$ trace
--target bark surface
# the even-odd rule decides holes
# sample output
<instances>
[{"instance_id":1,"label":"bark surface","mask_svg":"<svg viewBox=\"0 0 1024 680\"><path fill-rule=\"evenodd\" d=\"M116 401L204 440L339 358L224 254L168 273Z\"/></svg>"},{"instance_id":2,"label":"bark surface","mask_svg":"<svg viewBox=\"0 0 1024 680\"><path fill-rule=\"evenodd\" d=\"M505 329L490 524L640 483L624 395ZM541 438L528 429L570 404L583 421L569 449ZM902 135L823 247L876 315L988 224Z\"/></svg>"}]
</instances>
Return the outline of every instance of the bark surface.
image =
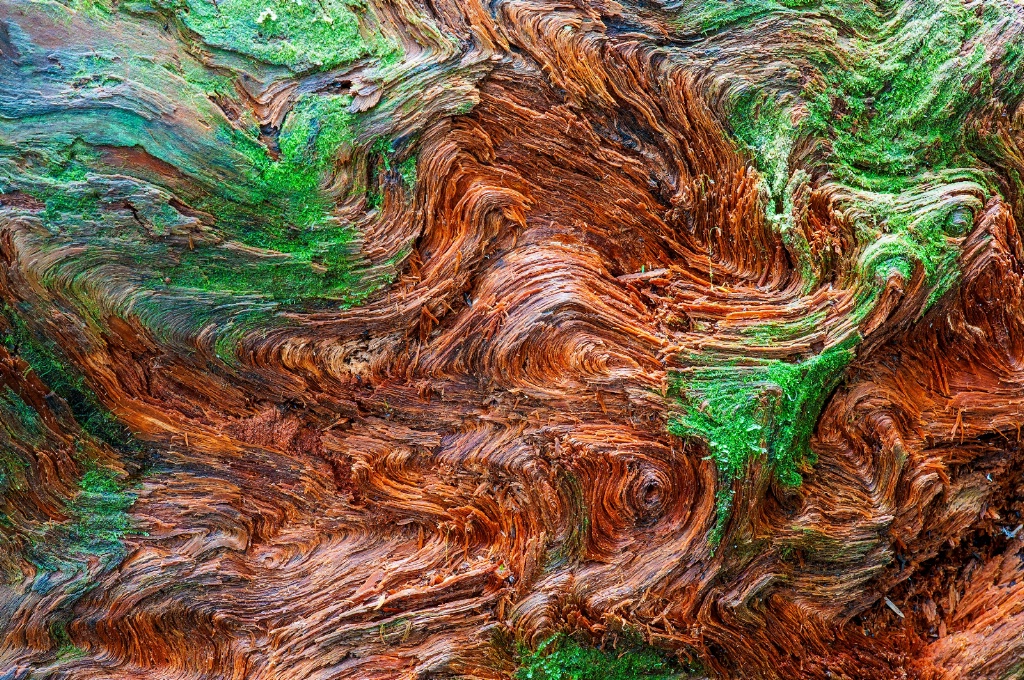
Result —
<instances>
[{"instance_id":1,"label":"bark surface","mask_svg":"<svg viewBox=\"0 0 1024 680\"><path fill-rule=\"evenodd\" d=\"M1024 457L1019 439L1024 416L1024 8L1009 0L710 0L558 2L554 0L0 0L0 678L507 678L549 660L533 677L559 677L549 638L570 635L569 651L603 650L621 677L801 678L1012 678L1024 673Z\"/></svg>"}]
</instances>

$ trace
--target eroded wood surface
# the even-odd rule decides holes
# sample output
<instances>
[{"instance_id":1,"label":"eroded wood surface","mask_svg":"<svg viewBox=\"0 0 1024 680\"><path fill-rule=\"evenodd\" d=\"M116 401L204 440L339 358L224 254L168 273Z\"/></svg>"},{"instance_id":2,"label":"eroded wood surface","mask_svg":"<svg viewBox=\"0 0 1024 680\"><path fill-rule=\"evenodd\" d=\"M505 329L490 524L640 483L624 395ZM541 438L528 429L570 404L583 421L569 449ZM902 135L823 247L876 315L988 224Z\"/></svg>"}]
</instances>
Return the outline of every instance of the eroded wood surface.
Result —
<instances>
[{"instance_id":1,"label":"eroded wood surface","mask_svg":"<svg viewBox=\"0 0 1024 680\"><path fill-rule=\"evenodd\" d=\"M509 678L518 654L561 631L606 646L625 631L717 678L1006 678L1020 672L1024 638L1021 424L1024 420L1024 255L1022 243L1022 8L1013 2L715 3L398 0L368 5L246 1L64 4L5 0L0 5L0 286L3 302L0 486L0 678Z\"/></svg>"}]
</instances>

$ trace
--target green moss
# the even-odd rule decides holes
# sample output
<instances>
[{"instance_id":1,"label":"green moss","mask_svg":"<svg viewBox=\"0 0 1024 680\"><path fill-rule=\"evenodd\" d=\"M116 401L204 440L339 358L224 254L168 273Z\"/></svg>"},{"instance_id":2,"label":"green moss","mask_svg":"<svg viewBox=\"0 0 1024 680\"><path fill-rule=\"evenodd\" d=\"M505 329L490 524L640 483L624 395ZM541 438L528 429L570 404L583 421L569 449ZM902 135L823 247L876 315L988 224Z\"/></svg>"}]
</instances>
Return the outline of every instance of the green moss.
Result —
<instances>
[{"instance_id":1,"label":"green moss","mask_svg":"<svg viewBox=\"0 0 1024 680\"><path fill-rule=\"evenodd\" d=\"M921 182L899 194L862 194L862 203L871 217L871 223L858 225L862 233L858 239L867 244L860 259L866 294L854 313L856 320L870 309L890 274L896 272L909 282L916 266L922 267L929 292L926 309L955 285L960 276L958 261L960 253L960 239L973 227L974 217L983 205L973 192L951 197L941 195L942 189L950 184L940 182L928 184ZM984 194L984 178L967 172L953 176L947 174L946 179L958 179L962 187Z\"/></svg>"},{"instance_id":2,"label":"green moss","mask_svg":"<svg viewBox=\"0 0 1024 680\"><path fill-rule=\"evenodd\" d=\"M905 6L886 22L880 13L872 22L861 13L852 18L842 5L822 5L816 10L833 22L856 26L860 32L841 44L844 48L807 53L819 70L804 94L808 114L793 125L794 113L774 94L752 88L737 91L727 112L731 132L765 178L769 220L783 236L809 288L818 280L808 246L792 228L792 202L786 189L799 183L787 170L788 154L797 137L821 137L830 141L828 165L835 178L852 188L860 208L870 216L873 231L861 228L861 247L884 250L889 260L910 271L921 263L933 288L930 301L937 299L956 279L957 245L932 224L945 219L944 215L925 216L916 198L932 190L941 174L980 165L967 144L967 116L977 102L992 96L994 81L984 52L984 35L1002 16L1002 10L988 9L984 20L954 0L939 0ZM863 282L869 290L863 310L876 298L890 264L871 258L864 265ZM988 183L972 178L982 189Z\"/></svg>"},{"instance_id":3,"label":"green moss","mask_svg":"<svg viewBox=\"0 0 1024 680\"><path fill-rule=\"evenodd\" d=\"M725 534L731 514L735 495L735 490L728 487L722 487L717 490L715 496L715 521L708 534L708 543L713 549L717 548Z\"/></svg>"},{"instance_id":4,"label":"green moss","mask_svg":"<svg viewBox=\"0 0 1024 680\"><path fill-rule=\"evenodd\" d=\"M63 510L68 519L60 523L49 523L24 535L27 541L23 556L44 572L75 572L80 570L82 561L92 557L98 557L104 565L111 566L120 562L126 554L123 543L125 536L140 533L128 511L136 500L136 495L127 490L127 479L124 474L114 471L91 459L82 461L83 473L78 480L76 493L65 502Z\"/></svg>"},{"instance_id":5,"label":"green moss","mask_svg":"<svg viewBox=\"0 0 1024 680\"><path fill-rule=\"evenodd\" d=\"M370 153L380 159L384 166L385 170L391 171L391 164L390 155L394 153L394 148L391 140L386 137L379 137L375 139L370 148Z\"/></svg>"},{"instance_id":6,"label":"green moss","mask_svg":"<svg viewBox=\"0 0 1024 680\"><path fill-rule=\"evenodd\" d=\"M45 208L41 216L52 229L68 223L101 219L102 190L89 182L89 165L97 156L79 139L66 144L55 144L36 155L35 160L39 171L35 181L23 187L26 192L44 203Z\"/></svg>"},{"instance_id":7,"label":"green moss","mask_svg":"<svg viewBox=\"0 0 1024 680\"><path fill-rule=\"evenodd\" d=\"M673 375L671 389L681 405L681 410L669 419L669 431L677 436L703 439L719 474L719 491L716 497L717 520L709 540L715 546L721 538L732 499L731 483L743 475L753 459L762 460L780 484L792 486L801 484L800 467L815 460L808 442L826 399L838 384L846 367L852 359L856 338L850 339L802 362L757 359L716 361L708 356L693 357L694 367Z\"/></svg>"},{"instance_id":8,"label":"green moss","mask_svg":"<svg viewBox=\"0 0 1024 680\"><path fill-rule=\"evenodd\" d=\"M414 188L416 180L416 155L410 155L400 162L397 160L403 152L395 150L394 141L386 137L377 137L371 146L369 152L369 157L374 177L383 177L384 182L401 180L407 191L411 192ZM369 189L367 193L367 207L374 210L382 208L384 199L383 186L376 186Z\"/></svg>"},{"instance_id":9,"label":"green moss","mask_svg":"<svg viewBox=\"0 0 1024 680\"><path fill-rule=\"evenodd\" d=\"M44 383L67 403L74 417L85 432L119 450L131 454L140 454L144 447L116 417L101 404L78 371L70 367L53 341L34 335L18 312L5 304L0 310L7 327L3 342L8 351L23 358Z\"/></svg>"},{"instance_id":10,"label":"green moss","mask_svg":"<svg viewBox=\"0 0 1024 680\"><path fill-rule=\"evenodd\" d=\"M253 200L263 214L259 218L246 206L232 205L218 211L224 228L240 243L266 252L241 252L220 247L205 247L182 254L179 264L166 272L173 285L217 292L268 294L278 300L291 301L306 297L350 298L358 280L351 272L352 229L330 218L331 201L320 185L330 175L337 154L343 146L355 143L357 118L349 110L350 96L312 94L301 97L286 117L279 136L280 158L274 159L263 145L239 132L230 133L231 142L250 161L252 185L258 197Z\"/></svg>"},{"instance_id":11,"label":"green moss","mask_svg":"<svg viewBox=\"0 0 1024 680\"><path fill-rule=\"evenodd\" d=\"M66 545L73 555L120 555L123 550L122 541L125 536L135 531L131 518L127 511L135 502L136 497L126 490L123 480L113 471L90 461L86 463L85 470L78 484L79 488L75 497L68 502L67 510L72 519L69 526Z\"/></svg>"},{"instance_id":12,"label":"green moss","mask_svg":"<svg viewBox=\"0 0 1024 680\"><path fill-rule=\"evenodd\" d=\"M368 189L365 176L338 182L338 165L360 155L359 136L364 117L375 121L377 113L351 112L351 97L327 93L301 94L278 130L258 128L249 107L240 102L234 67L243 62L214 56L209 65L183 51L173 60L149 54L117 36L97 32L97 44L61 55L61 70L22 72L31 91L72 93L69 104L56 110L24 97L0 98L0 191L21 191L41 201L44 210L34 211L52 236L47 245L59 245L73 239L89 246L80 256L53 263L47 284L65 284L99 262L127 267L130 282L160 295L135 295L128 305L144 305L182 287L181 295L213 306L236 294L257 295L278 303L358 304L380 281L364 281L356 271L358 256L354 227L334 214L337 205ZM324 65L364 57L384 66L399 55L373 28L372 11L358 3L331 0L321 8L315 0L286 0L277 11L281 30L301 32L298 60L325 57ZM223 28L265 46L299 43L285 35L259 37L252 22L232 23L244 2L190 2L165 4L158 18L146 3L122 3L134 16L117 15L130 34L132 21L165 20L168 8L216 37ZM136 167L110 166L112 148L132 148L181 171L169 176L144 163ZM75 98L94 84L110 92L86 107ZM151 113L171 100L181 109L175 123ZM297 21L334 13L338 21L301 27ZM399 167L407 183L415 181L414 164ZM384 193L374 188L375 205L380 205ZM111 22L91 22L98 30Z\"/></svg>"},{"instance_id":13,"label":"green moss","mask_svg":"<svg viewBox=\"0 0 1024 680\"><path fill-rule=\"evenodd\" d=\"M323 223L330 203L321 190L320 185L333 164L335 154L342 145L355 141L355 117L348 109L352 98L347 95L326 95L312 94L302 96L286 117L279 134L280 159L274 159L265 147L253 138L237 132L229 133L226 141L245 155L251 165L252 178L261 209L268 210L276 223L267 228L240 234L249 245L272 248L286 247L292 239L281 231L286 227L307 228Z\"/></svg>"},{"instance_id":14,"label":"green moss","mask_svg":"<svg viewBox=\"0 0 1024 680\"><path fill-rule=\"evenodd\" d=\"M300 97L285 119L277 140L281 154L275 155L257 137L255 126L243 132L221 120L210 126L212 139L197 138L195 148L180 147L180 140L165 135L158 122L137 118L129 112L113 112L101 117L94 112L71 111L60 122L58 135L43 134L42 121L22 116L18 126L0 129L0 190L20 190L42 201L45 207L40 216L52 234L89 238L94 245L119 248L134 270L149 274L152 287L165 288L164 278L177 285L218 293L255 293L282 300L322 297L350 301L362 294L351 271L353 230L330 215L336 198L325 190L343 146L355 144L358 118L349 111L351 97L327 94L308 94ZM165 192L104 166L104 157L92 150L96 146L143 146L148 153L191 174L197 185ZM206 97L231 97L235 91L231 79L186 58L173 66L144 64L138 68L202 110L210 104ZM169 243L152 240L182 229L192 230L189 220L168 203L173 195L182 198L199 211L216 217L218 234L228 243L198 243L186 250L169 250L182 242L180 237ZM108 59L75 66L79 69L116 69ZM239 244L267 252L235 249Z\"/></svg>"},{"instance_id":15,"label":"green moss","mask_svg":"<svg viewBox=\"0 0 1024 680\"><path fill-rule=\"evenodd\" d=\"M7 384L0 393L0 411L4 415L3 422L5 427L13 437L37 444L41 443L43 436L43 426L39 414L21 398L22 397Z\"/></svg>"},{"instance_id":16,"label":"green moss","mask_svg":"<svg viewBox=\"0 0 1024 680\"><path fill-rule=\"evenodd\" d=\"M57 646L56 657L58 661L68 661L84 657L86 653L83 649L76 646L73 642L67 630L67 623L61 620L57 620L50 623L48 627L48 631L52 639Z\"/></svg>"},{"instance_id":17,"label":"green moss","mask_svg":"<svg viewBox=\"0 0 1024 680\"><path fill-rule=\"evenodd\" d=\"M689 0L679 7L679 15L673 22L677 30L686 33L711 34L727 28L743 27L762 19L778 16L796 17L803 13L814 13L815 17L823 15L840 18L844 24L863 30L877 24L871 4L846 0L831 1L820 0Z\"/></svg>"},{"instance_id":18,"label":"green moss","mask_svg":"<svg viewBox=\"0 0 1024 680\"><path fill-rule=\"evenodd\" d=\"M624 641L616 648L602 649L582 645L565 635L557 635L542 643L535 651L520 649L520 666L513 677L519 680L675 680L686 677L697 669L685 667L667 658L656 650L636 640Z\"/></svg>"},{"instance_id":19,"label":"green moss","mask_svg":"<svg viewBox=\"0 0 1024 680\"><path fill-rule=\"evenodd\" d=\"M475 106L477 102L473 100L466 100L457 105L452 112L452 116L460 116L469 114Z\"/></svg>"},{"instance_id":20,"label":"green moss","mask_svg":"<svg viewBox=\"0 0 1024 680\"><path fill-rule=\"evenodd\" d=\"M15 451L4 447L0 447L0 496L9 489L22 489L24 484L24 477L29 468L28 462Z\"/></svg>"},{"instance_id":21,"label":"green moss","mask_svg":"<svg viewBox=\"0 0 1024 680\"><path fill-rule=\"evenodd\" d=\"M417 179L417 160L416 156L410 156L400 163L399 172L406 187L410 191L414 189Z\"/></svg>"},{"instance_id":22,"label":"green moss","mask_svg":"<svg viewBox=\"0 0 1024 680\"><path fill-rule=\"evenodd\" d=\"M16 447L10 444L16 442L38 447L44 442L43 425L38 413L30 406L8 385L0 393L0 421L4 429L0 433L0 496L9 488L22 489L31 466L22 453L21 447Z\"/></svg>"},{"instance_id":23,"label":"green moss","mask_svg":"<svg viewBox=\"0 0 1024 680\"><path fill-rule=\"evenodd\" d=\"M772 346L782 342L798 339L809 335L822 325L826 318L826 312L818 311L796 320L781 322L770 322L742 328L740 332L751 340L752 344L759 346Z\"/></svg>"},{"instance_id":24,"label":"green moss","mask_svg":"<svg viewBox=\"0 0 1024 680\"><path fill-rule=\"evenodd\" d=\"M809 112L805 131L832 139L832 166L840 179L867 190L897 192L905 187L907 178L921 172L973 164L975 160L964 147L965 117L976 104L990 95L990 72L985 60L982 20L956 0L920 4L915 14L892 21L881 35L870 39L854 38L841 68L822 63L822 81L808 90Z\"/></svg>"},{"instance_id":25,"label":"green moss","mask_svg":"<svg viewBox=\"0 0 1024 680\"><path fill-rule=\"evenodd\" d=\"M739 93L732 101L729 117L733 135L751 155L757 168L765 179L770 196L781 196L790 174L788 167L789 157L796 135L796 129L790 118L791 114L775 99L754 89L748 89Z\"/></svg>"},{"instance_id":26,"label":"green moss","mask_svg":"<svg viewBox=\"0 0 1024 680\"><path fill-rule=\"evenodd\" d=\"M56 570L87 555L98 555L110 560L118 560L122 555L122 538L133 529L127 510L134 502L135 496L127 491L123 476L82 455L83 446L79 441L74 454L84 468L75 495L66 502L65 511L70 520L47 528L33 538L26 557L45 570ZM67 363L51 340L34 335L16 310L8 305L0 310L7 330L2 340L8 351L25 360L43 383L67 404L73 416L85 433L131 457L139 457L146 448L101 404L79 373ZM31 443L41 444L43 437L42 423L38 414L8 387L0 397L0 415L11 437ZM9 456L0 456L0 468L7 471Z\"/></svg>"},{"instance_id":27,"label":"green moss","mask_svg":"<svg viewBox=\"0 0 1024 680\"><path fill-rule=\"evenodd\" d=\"M193 0L179 0L169 5L183 25L197 34L209 45L240 53L269 64L286 66L300 70L332 68L370 57L391 64L401 55L400 48L377 32L361 27L361 19L366 13L366 5L356 0Z\"/></svg>"},{"instance_id":28,"label":"green moss","mask_svg":"<svg viewBox=\"0 0 1024 680\"><path fill-rule=\"evenodd\" d=\"M675 23L680 30L707 33L715 32L727 26L746 23L763 17L769 14L787 9L784 4L770 0L739 0L735 2L711 2L689 3Z\"/></svg>"},{"instance_id":29,"label":"green moss","mask_svg":"<svg viewBox=\"0 0 1024 680\"><path fill-rule=\"evenodd\" d=\"M23 557L39 568L32 590L44 594L56 586L63 587L57 610L51 613L48 631L54 643L58 662L85 656L85 650L75 645L68 632L67 623L76 602L96 585L96 581L86 581L81 578L86 572L84 562L98 558L101 569L111 569L122 561L126 554L123 543L124 536L138 532L128 512L136 496L126 491L123 476L91 460L87 460L75 494L65 502L64 511L68 519L60 523L50 522L35 530L21 531L6 522L1 523L21 536L12 545L18 545ZM62 576L53 577L58 571Z\"/></svg>"},{"instance_id":30,"label":"green moss","mask_svg":"<svg viewBox=\"0 0 1024 680\"><path fill-rule=\"evenodd\" d=\"M999 77L996 83L996 87L1000 92L1005 103L1012 108L1016 107L1024 96L1024 40L1018 39L1009 42L1005 48L1002 58L997 61L999 73ZM991 5L986 5L986 11L998 11ZM999 17L992 17L990 21Z\"/></svg>"}]
</instances>

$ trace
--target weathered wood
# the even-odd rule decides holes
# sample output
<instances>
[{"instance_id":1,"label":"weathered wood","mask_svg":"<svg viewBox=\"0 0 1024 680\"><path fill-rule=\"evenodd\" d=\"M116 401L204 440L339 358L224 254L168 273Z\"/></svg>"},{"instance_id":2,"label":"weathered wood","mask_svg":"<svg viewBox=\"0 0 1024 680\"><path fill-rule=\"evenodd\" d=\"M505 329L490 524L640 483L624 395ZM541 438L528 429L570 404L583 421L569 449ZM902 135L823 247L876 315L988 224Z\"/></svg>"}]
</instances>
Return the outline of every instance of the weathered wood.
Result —
<instances>
[{"instance_id":1,"label":"weathered wood","mask_svg":"<svg viewBox=\"0 0 1024 680\"><path fill-rule=\"evenodd\" d=\"M918 0L892 4L835 0L684 0L680 2L249 0L0 0L0 287L4 335L0 358L0 678L483 678L532 677L897 678L1009 678L1024 659L1024 501L1020 431L1024 416L1024 248L1022 237L1024 9L1009 0Z\"/></svg>"}]
</instances>

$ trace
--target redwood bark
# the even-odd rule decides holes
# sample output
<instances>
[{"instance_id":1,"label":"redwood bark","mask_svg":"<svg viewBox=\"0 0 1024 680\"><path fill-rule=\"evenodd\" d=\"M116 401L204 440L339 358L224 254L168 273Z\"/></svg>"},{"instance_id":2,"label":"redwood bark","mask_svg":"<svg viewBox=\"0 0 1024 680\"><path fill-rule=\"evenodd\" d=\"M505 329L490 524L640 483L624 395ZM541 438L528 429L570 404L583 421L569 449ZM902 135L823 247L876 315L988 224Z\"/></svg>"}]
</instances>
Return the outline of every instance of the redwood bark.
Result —
<instances>
[{"instance_id":1,"label":"redwood bark","mask_svg":"<svg viewBox=\"0 0 1024 680\"><path fill-rule=\"evenodd\" d=\"M0 356L0 463L0 678L510 678L522 654L559 632L610 650L626 634L715 678L1008 678L1020 673L1024 649L1024 453L1024 248L1022 233L1024 18L1017 4L912 0L899 5L402 0L369 4L121 3L0 1L0 293L6 338Z\"/></svg>"}]
</instances>

